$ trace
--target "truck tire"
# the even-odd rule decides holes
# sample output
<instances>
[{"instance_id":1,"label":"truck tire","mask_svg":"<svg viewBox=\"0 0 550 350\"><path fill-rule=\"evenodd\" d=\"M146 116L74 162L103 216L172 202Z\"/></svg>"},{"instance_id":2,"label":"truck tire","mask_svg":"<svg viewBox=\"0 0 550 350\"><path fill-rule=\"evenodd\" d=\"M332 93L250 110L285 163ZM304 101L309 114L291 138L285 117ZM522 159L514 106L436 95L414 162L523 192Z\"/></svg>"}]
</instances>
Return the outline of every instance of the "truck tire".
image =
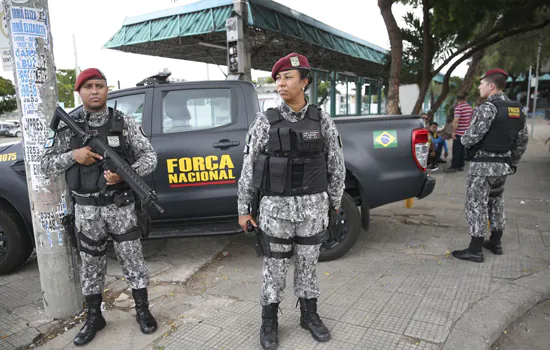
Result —
<instances>
[{"instance_id":1,"label":"truck tire","mask_svg":"<svg viewBox=\"0 0 550 350\"><path fill-rule=\"evenodd\" d=\"M23 264L29 257L33 249L32 243L27 233L22 221L17 213L12 207L5 203L0 202L0 275L4 275L13 271Z\"/></svg>"},{"instance_id":2,"label":"truck tire","mask_svg":"<svg viewBox=\"0 0 550 350\"><path fill-rule=\"evenodd\" d=\"M361 228L361 216L357 206L353 198L348 194L344 192L342 199L341 213L344 217L345 221L346 229L343 235L341 235L339 241L326 241L321 247L321 251L319 261L327 261L334 260L346 254L355 244L360 234Z\"/></svg>"}]
</instances>

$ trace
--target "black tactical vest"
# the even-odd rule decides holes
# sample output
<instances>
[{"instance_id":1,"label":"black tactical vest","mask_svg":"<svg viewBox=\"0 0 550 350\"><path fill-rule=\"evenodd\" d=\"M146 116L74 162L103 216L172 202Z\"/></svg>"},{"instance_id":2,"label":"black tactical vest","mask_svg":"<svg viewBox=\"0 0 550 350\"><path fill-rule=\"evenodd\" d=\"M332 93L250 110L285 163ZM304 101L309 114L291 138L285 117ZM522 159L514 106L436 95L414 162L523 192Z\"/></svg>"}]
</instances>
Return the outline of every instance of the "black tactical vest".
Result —
<instances>
[{"instance_id":1,"label":"black tactical vest","mask_svg":"<svg viewBox=\"0 0 550 350\"><path fill-rule=\"evenodd\" d=\"M106 189L107 191L120 190L126 190L130 188L125 182L107 186L104 176L104 171L99 160L93 164L89 165L84 165L76 163L69 168L66 172L66 179L69 189L78 193L96 193ZM85 121L77 121L83 130L88 130L92 134L99 134L103 141L122 157L131 165L134 161L122 132L124 124L123 117L119 114L113 115L113 109L109 108L109 121L102 126L98 127L89 127ZM81 148L85 146L74 134L70 141L70 146L73 150ZM93 152L97 152L92 149Z\"/></svg>"},{"instance_id":2,"label":"black tactical vest","mask_svg":"<svg viewBox=\"0 0 550 350\"><path fill-rule=\"evenodd\" d=\"M522 106L519 102L507 100L496 100L491 102L497 107L497 114L492 122L489 130L480 143L479 149L489 152L499 154L508 152L515 148L519 131L524 127L526 118L523 112Z\"/></svg>"},{"instance_id":3,"label":"black tactical vest","mask_svg":"<svg viewBox=\"0 0 550 350\"><path fill-rule=\"evenodd\" d=\"M271 108L266 111L266 115L270 123L269 141L266 153L258 155L253 167L253 185L261 191L263 195L282 196L298 196L324 192L328 189L327 164L323 151L325 139L322 134L320 122L321 116L320 109L316 106L310 105L304 118L297 122L290 122L283 118L278 110Z\"/></svg>"}]
</instances>

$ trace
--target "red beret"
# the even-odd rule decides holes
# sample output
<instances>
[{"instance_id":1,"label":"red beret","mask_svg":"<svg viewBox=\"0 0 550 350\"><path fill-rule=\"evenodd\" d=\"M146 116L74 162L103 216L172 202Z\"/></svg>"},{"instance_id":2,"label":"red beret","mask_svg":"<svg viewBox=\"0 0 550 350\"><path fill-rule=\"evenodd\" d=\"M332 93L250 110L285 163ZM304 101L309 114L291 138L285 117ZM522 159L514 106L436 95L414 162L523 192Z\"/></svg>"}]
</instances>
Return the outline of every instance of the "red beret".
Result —
<instances>
[{"instance_id":1,"label":"red beret","mask_svg":"<svg viewBox=\"0 0 550 350\"><path fill-rule=\"evenodd\" d=\"M275 81L278 72L283 71L295 69L299 69L310 70L310 66L307 58L301 54L295 53L291 53L286 56L278 60L273 67L271 76Z\"/></svg>"},{"instance_id":2,"label":"red beret","mask_svg":"<svg viewBox=\"0 0 550 350\"><path fill-rule=\"evenodd\" d=\"M106 80L105 76L99 69L95 68L89 68L84 70L78 75L78 76L76 80L75 87L75 91L79 91L81 86L87 81L91 79L101 79Z\"/></svg>"},{"instance_id":3,"label":"red beret","mask_svg":"<svg viewBox=\"0 0 550 350\"><path fill-rule=\"evenodd\" d=\"M504 75L506 79L507 77L508 79L508 73L503 70L499 68L492 68L494 69L490 69L481 76L480 80L482 80L487 77L492 75L499 74Z\"/></svg>"}]
</instances>

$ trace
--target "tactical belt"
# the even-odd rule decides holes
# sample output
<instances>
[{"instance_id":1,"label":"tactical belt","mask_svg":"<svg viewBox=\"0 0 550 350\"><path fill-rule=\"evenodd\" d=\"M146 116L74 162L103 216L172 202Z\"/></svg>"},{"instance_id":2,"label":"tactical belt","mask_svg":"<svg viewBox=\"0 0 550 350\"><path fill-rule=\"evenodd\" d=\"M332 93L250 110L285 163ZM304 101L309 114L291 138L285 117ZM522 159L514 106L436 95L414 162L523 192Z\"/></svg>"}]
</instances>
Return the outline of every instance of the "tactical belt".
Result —
<instances>
[{"instance_id":1,"label":"tactical belt","mask_svg":"<svg viewBox=\"0 0 550 350\"><path fill-rule=\"evenodd\" d=\"M113 204L113 198L112 196L90 197L86 197L74 196L74 200L76 204L83 205L102 206L106 206L112 204Z\"/></svg>"},{"instance_id":2,"label":"tactical belt","mask_svg":"<svg viewBox=\"0 0 550 350\"><path fill-rule=\"evenodd\" d=\"M472 162L479 162L498 163L504 163L511 164L511 158L509 157L493 157L483 156L481 157L476 157L470 160Z\"/></svg>"}]
</instances>

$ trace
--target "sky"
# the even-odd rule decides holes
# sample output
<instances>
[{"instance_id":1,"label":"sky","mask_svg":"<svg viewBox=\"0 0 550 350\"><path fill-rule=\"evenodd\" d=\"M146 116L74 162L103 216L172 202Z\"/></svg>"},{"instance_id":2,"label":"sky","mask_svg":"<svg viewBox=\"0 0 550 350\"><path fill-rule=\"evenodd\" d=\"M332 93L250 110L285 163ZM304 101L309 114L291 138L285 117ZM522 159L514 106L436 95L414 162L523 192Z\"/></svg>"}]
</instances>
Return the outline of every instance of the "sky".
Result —
<instances>
[{"instance_id":1,"label":"sky","mask_svg":"<svg viewBox=\"0 0 550 350\"><path fill-rule=\"evenodd\" d=\"M144 78L153 75L166 68L172 73L171 78L178 78L192 81L210 79L226 79L217 66L203 63L133 54L103 48L104 44L121 28L125 18L192 3L197 0L96 0L92 1L72 0L48 0L54 51L54 58L57 69L71 69L75 67L73 34L75 38L78 64L81 69L96 67L104 72L110 85L116 85L119 80L122 88L131 87ZM277 2L316 19L330 26L387 49L390 48L387 32L376 0L292 0L277 0ZM403 5L393 5L393 12L399 24L403 23L402 18L407 10ZM468 68L463 64L452 74L463 76ZM0 75L13 81L13 73L4 71L0 66ZM252 71L253 80L259 76L269 76L269 72ZM226 66L220 66L224 71Z\"/></svg>"}]
</instances>

